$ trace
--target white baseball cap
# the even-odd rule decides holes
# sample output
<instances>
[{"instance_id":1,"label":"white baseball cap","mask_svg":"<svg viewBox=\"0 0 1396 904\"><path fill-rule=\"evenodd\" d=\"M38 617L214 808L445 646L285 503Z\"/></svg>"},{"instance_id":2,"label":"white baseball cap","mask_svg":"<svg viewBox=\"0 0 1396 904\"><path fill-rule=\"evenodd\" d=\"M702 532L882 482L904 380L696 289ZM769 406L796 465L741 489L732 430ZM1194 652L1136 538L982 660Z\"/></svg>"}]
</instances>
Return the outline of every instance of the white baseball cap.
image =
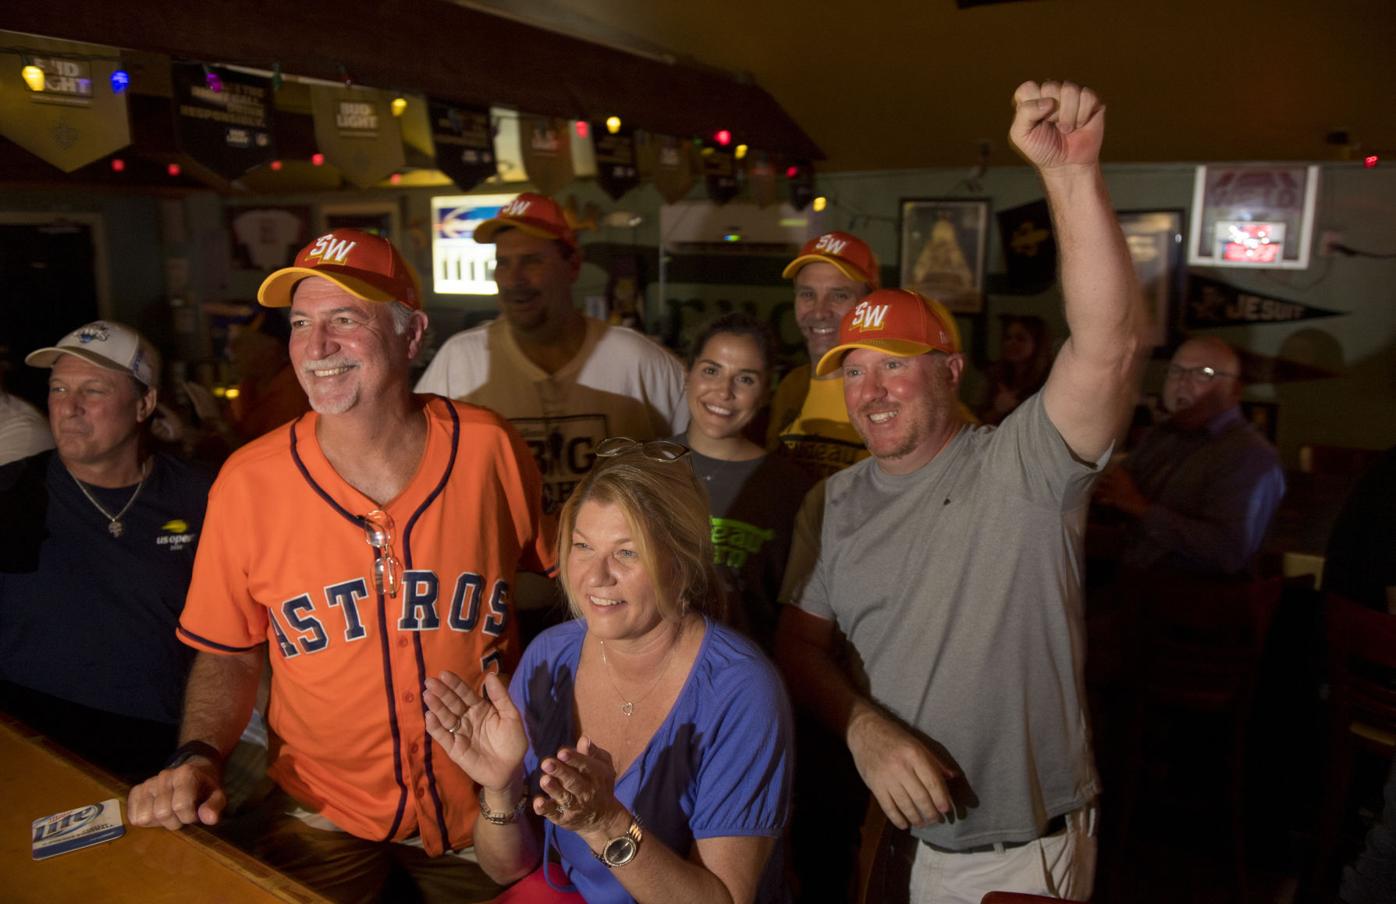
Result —
<instances>
[{"instance_id":1,"label":"white baseball cap","mask_svg":"<svg viewBox=\"0 0 1396 904\"><path fill-rule=\"evenodd\" d=\"M61 355L70 354L107 369L126 372L148 388L158 386L160 364L159 355L149 341L135 330L122 324L108 321L96 321L78 328L65 336L54 346L37 349L26 356L25 363L31 366L47 368L52 367Z\"/></svg>"}]
</instances>

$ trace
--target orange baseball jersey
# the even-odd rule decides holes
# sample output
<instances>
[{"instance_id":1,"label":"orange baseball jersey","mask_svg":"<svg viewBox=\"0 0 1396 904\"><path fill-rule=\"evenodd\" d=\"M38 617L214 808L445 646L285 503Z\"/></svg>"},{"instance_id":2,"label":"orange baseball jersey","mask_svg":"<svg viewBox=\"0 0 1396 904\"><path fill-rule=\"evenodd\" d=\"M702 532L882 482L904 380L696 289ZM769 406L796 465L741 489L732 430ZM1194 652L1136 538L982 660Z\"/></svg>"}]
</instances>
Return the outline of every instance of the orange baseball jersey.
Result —
<instances>
[{"instance_id":1,"label":"orange baseball jersey","mask_svg":"<svg viewBox=\"0 0 1396 904\"><path fill-rule=\"evenodd\" d=\"M397 841L418 833L429 855L470 845L477 807L473 784L427 735L421 694L425 678L450 668L477 687L485 669L511 669L520 651L509 591L518 568L552 574L555 567L555 525L542 514L540 477L528 449L506 421L486 409L430 396L424 411L429 427L422 463L404 492L384 507L399 579L396 596L379 589L375 566L380 554L370 542L363 517L379 507L340 478L318 446L314 411L240 449L225 463L209 496L208 513L178 634L199 651L237 653L270 644L272 676L268 721L273 736L269 774L291 796L357 837Z\"/></svg>"}]
</instances>

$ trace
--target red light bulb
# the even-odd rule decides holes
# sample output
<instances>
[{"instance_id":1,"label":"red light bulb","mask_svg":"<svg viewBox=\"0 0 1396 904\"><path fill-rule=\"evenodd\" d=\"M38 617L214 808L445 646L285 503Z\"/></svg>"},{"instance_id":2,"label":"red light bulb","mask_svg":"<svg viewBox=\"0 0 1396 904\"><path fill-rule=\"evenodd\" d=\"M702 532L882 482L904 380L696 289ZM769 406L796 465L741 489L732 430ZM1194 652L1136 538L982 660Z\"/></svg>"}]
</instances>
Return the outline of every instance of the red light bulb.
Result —
<instances>
[{"instance_id":1,"label":"red light bulb","mask_svg":"<svg viewBox=\"0 0 1396 904\"><path fill-rule=\"evenodd\" d=\"M312 164L317 167L322 166L325 162L325 157L323 153L318 152L312 155L311 160Z\"/></svg>"},{"instance_id":2,"label":"red light bulb","mask_svg":"<svg viewBox=\"0 0 1396 904\"><path fill-rule=\"evenodd\" d=\"M120 158L113 158L110 163L112 171L118 173L124 172L126 165L125 161Z\"/></svg>"},{"instance_id":3,"label":"red light bulb","mask_svg":"<svg viewBox=\"0 0 1396 904\"><path fill-rule=\"evenodd\" d=\"M575 130L576 134L579 139L586 139L589 135L589 123L585 121L580 120L575 122Z\"/></svg>"},{"instance_id":4,"label":"red light bulb","mask_svg":"<svg viewBox=\"0 0 1396 904\"><path fill-rule=\"evenodd\" d=\"M730 130L725 129L721 129L714 133L714 139L717 144L722 147L727 147L732 142L732 134Z\"/></svg>"},{"instance_id":5,"label":"red light bulb","mask_svg":"<svg viewBox=\"0 0 1396 904\"><path fill-rule=\"evenodd\" d=\"M1363 161L1364 167L1369 169L1374 168L1378 165L1380 160L1379 156L1375 154L1365 156Z\"/></svg>"},{"instance_id":6,"label":"red light bulb","mask_svg":"<svg viewBox=\"0 0 1396 904\"><path fill-rule=\"evenodd\" d=\"M786 170L786 175L788 179L795 179L799 174L799 167L795 165L791 165Z\"/></svg>"},{"instance_id":7,"label":"red light bulb","mask_svg":"<svg viewBox=\"0 0 1396 904\"><path fill-rule=\"evenodd\" d=\"M167 165L167 174L171 177L179 177L182 171L180 165L177 163L171 163Z\"/></svg>"},{"instance_id":8,"label":"red light bulb","mask_svg":"<svg viewBox=\"0 0 1396 904\"><path fill-rule=\"evenodd\" d=\"M272 161L270 165L271 170L276 171L282 170L284 164L281 160L277 159Z\"/></svg>"},{"instance_id":9,"label":"red light bulb","mask_svg":"<svg viewBox=\"0 0 1396 904\"><path fill-rule=\"evenodd\" d=\"M402 179L401 173L394 172L389 178L390 184L397 185L401 183Z\"/></svg>"}]
</instances>

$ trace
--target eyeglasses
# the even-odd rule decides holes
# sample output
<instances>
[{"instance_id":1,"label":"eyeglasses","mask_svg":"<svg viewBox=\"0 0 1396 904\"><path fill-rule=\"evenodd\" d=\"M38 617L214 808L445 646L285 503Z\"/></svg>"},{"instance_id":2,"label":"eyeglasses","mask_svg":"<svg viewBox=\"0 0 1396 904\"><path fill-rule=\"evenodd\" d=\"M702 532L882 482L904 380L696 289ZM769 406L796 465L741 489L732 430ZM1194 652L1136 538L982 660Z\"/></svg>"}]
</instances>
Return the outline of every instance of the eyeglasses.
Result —
<instances>
[{"instance_id":1,"label":"eyeglasses","mask_svg":"<svg viewBox=\"0 0 1396 904\"><path fill-rule=\"evenodd\" d=\"M375 581L377 592L395 598L398 592L401 564L393 555L391 547L395 527L392 517L382 510L373 510L359 519L361 525L364 529L366 542L375 549Z\"/></svg>"},{"instance_id":2,"label":"eyeglasses","mask_svg":"<svg viewBox=\"0 0 1396 904\"><path fill-rule=\"evenodd\" d=\"M1168 380L1182 380L1186 379L1193 382L1208 383L1218 377L1235 377L1239 374L1218 371L1210 366L1184 367L1170 364L1167 369L1166 376Z\"/></svg>"},{"instance_id":3,"label":"eyeglasses","mask_svg":"<svg viewBox=\"0 0 1396 904\"><path fill-rule=\"evenodd\" d=\"M666 440L642 442L626 437L612 437L604 440L595 448L595 454L599 457L610 458L619 456L637 448L644 457L656 461L668 463L678 461L692 452L689 448L679 443Z\"/></svg>"}]
</instances>

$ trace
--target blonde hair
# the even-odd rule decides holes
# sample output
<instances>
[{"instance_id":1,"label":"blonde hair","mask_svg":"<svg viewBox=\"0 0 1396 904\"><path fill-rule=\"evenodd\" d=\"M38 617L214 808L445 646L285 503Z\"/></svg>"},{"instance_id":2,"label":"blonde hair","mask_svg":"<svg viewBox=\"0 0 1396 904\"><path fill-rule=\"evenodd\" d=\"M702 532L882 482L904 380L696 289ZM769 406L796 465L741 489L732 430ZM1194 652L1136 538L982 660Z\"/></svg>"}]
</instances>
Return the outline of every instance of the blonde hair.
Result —
<instances>
[{"instance_id":1,"label":"blonde hair","mask_svg":"<svg viewBox=\"0 0 1396 904\"><path fill-rule=\"evenodd\" d=\"M640 561L658 590L660 616L675 620L691 610L721 620L726 615L722 591L713 561L708 499L687 461L657 461L646 457L639 444L612 457L598 458L596 466L580 482L562 508L559 521L560 577L573 615L580 618L582 610L571 594L568 562L572 536L581 506L588 502L618 505L630 528Z\"/></svg>"}]
</instances>

